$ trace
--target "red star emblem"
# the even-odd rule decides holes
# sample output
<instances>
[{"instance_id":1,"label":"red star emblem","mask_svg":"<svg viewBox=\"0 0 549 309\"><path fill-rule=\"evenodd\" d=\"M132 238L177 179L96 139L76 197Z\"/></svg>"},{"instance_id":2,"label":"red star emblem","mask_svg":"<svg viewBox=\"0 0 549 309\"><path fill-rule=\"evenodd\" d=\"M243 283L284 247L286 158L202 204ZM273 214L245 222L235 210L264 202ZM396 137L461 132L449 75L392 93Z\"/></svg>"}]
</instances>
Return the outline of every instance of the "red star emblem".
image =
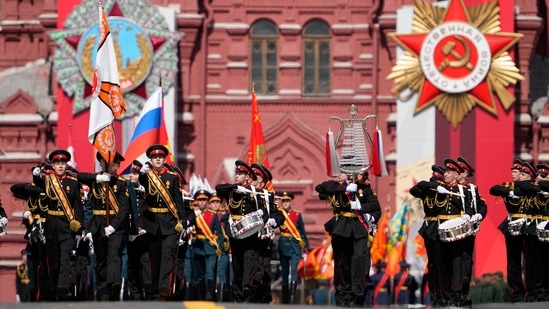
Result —
<instances>
[{"instance_id":1,"label":"red star emblem","mask_svg":"<svg viewBox=\"0 0 549 309\"><path fill-rule=\"evenodd\" d=\"M451 97L460 94L467 94L472 100L471 108L476 104L487 111L495 115L498 111L493 93L495 87L498 94L502 86L504 91L507 85L494 85L494 78L490 78L490 73L493 61L503 54L520 39L521 35L514 33L485 33L474 27L467 10L462 0L450 0L441 24L433 28L430 32L406 34L394 34L393 37L400 46L412 54L419 62L425 79L420 89L411 89L420 91L416 108L416 113L428 107L438 101L443 96ZM461 122L466 113L465 112L457 122ZM510 105L502 103L507 110ZM449 114L445 113L448 119Z\"/></svg>"}]
</instances>

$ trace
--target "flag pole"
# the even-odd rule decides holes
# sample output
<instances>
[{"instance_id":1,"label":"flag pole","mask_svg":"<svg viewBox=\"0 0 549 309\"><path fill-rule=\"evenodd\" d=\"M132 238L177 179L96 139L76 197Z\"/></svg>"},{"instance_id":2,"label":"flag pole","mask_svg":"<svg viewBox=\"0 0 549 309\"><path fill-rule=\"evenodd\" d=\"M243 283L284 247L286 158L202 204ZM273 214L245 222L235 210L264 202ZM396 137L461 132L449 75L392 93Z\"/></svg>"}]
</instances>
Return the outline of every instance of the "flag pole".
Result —
<instances>
[{"instance_id":1,"label":"flag pole","mask_svg":"<svg viewBox=\"0 0 549 309\"><path fill-rule=\"evenodd\" d=\"M103 186L105 194L105 201L106 221L106 227L110 225L110 204L109 199L110 185L110 181L106 183L103 183ZM107 173L108 175L108 168L111 155L111 153L109 150L108 155L108 160L103 160L102 163L102 167L103 173Z\"/></svg>"}]
</instances>

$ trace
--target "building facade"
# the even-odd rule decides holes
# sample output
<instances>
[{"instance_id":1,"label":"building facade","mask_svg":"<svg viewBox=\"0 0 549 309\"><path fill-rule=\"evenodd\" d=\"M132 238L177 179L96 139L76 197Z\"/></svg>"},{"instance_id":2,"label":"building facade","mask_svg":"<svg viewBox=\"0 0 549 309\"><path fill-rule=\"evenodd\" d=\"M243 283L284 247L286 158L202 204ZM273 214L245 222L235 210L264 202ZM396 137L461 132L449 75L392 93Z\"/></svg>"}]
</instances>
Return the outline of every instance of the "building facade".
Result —
<instances>
[{"instance_id":1,"label":"building facade","mask_svg":"<svg viewBox=\"0 0 549 309\"><path fill-rule=\"evenodd\" d=\"M394 213L403 193L396 191L396 97L391 91L394 84L386 79L397 59L397 44L388 37L397 27L396 10L405 5L413 5L413 1L325 0L306 0L279 3L261 0L215 1L150 0L151 4L175 11L175 30L184 34L177 45L178 71L173 88L175 92L175 139L173 147L179 165L188 177L194 173L207 178L210 183L231 182L235 159L246 159L251 128L251 90L257 94L266 146L276 191L293 191L296 195L296 208L303 212L310 243L314 246L325 238L323 224L333 213L317 196L313 186L327 178L325 158L325 134L329 128L338 132L337 124L329 121L330 116L348 117L348 109L353 103L358 109L358 118L376 114L379 128L382 132L389 175L385 177L370 177L381 204ZM62 28L66 17L81 2L46 0L24 1L1 0L0 41L0 137L0 195L10 218L8 235L0 239L0 280L12 280L19 251L25 244L19 223L24 207L23 202L12 197L8 187L15 183L31 181L30 168L47 157L50 150L68 147L67 130L57 129L67 116L58 110L58 98L64 96L51 62L58 46L50 36L51 32ZM516 64L525 79L514 88L517 100L511 112L515 114L514 156L534 163L549 160L549 126L546 12L548 7L546 1L515 0L513 6L515 14L515 32L525 35L514 48ZM86 139L87 125L72 122L72 140ZM14 301L14 292L4 288L0 293L0 301ZM77 168L89 171L94 167L83 160ZM507 167L513 158L501 158L502 166ZM107 7L114 1L104 1Z\"/></svg>"}]
</instances>

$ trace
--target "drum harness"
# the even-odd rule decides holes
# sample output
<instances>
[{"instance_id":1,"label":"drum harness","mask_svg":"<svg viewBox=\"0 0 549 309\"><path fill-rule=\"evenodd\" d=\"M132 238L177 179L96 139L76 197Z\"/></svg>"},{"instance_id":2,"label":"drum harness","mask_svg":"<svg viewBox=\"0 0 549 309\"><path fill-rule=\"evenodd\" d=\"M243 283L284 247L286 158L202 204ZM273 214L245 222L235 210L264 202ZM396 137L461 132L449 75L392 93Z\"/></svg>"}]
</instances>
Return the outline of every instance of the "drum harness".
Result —
<instances>
[{"instance_id":1,"label":"drum harness","mask_svg":"<svg viewBox=\"0 0 549 309\"><path fill-rule=\"evenodd\" d=\"M463 187L462 185L458 185L458 188L460 193L460 197L462 202L463 211L465 214L465 196L463 191ZM438 216L437 219L439 226L440 224L440 216ZM474 207L475 211L476 213L476 202ZM436 203L436 200L435 201Z\"/></svg>"},{"instance_id":2,"label":"drum harness","mask_svg":"<svg viewBox=\"0 0 549 309\"><path fill-rule=\"evenodd\" d=\"M230 229L229 227L229 229L234 239L235 238L236 238L232 229L234 222L232 218L232 215L229 215L228 221ZM259 206L257 200L257 198L255 197L258 193L256 192L255 187L251 186L251 190L253 193L256 206L256 209L259 210ZM236 207L231 206L233 205L228 205L232 208L234 208L238 207L239 205L241 209L241 213L243 213L243 210L242 205L245 203L243 202L245 201L241 200ZM269 211L268 209L267 207L267 211Z\"/></svg>"}]
</instances>

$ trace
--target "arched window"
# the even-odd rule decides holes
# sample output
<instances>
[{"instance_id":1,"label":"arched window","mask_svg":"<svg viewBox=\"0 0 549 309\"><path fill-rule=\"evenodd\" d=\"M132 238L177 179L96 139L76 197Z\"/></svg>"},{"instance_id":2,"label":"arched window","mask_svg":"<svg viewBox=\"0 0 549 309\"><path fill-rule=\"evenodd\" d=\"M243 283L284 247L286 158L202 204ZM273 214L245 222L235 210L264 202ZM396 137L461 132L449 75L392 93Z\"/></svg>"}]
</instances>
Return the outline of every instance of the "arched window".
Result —
<instances>
[{"instance_id":1,"label":"arched window","mask_svg":"<svg viewBox=\"0 0 549 309\"><path fill-rule=\"evenodd\" d=\"M251 47L251 80L254 84L254 89L256 93L263 94L278 94L278 31L276 26L271 20L261 19L254 23L251 29L250 35Z\"/></svg>"},{"instance_id":2,"label":"arched window","mask_svg":"<svg viewBox=\"0 0 549 309\"><path fill-rule=\"evenodd\" d=\"M303 51L304 55L303 74L303 95L309 96L320 95L329 95L331 90L331 67L330 63L331 55L331 31L329 25L324 21L316 19L311 21L304 27L303 34Z\"/></svg>"}]
</instances>

